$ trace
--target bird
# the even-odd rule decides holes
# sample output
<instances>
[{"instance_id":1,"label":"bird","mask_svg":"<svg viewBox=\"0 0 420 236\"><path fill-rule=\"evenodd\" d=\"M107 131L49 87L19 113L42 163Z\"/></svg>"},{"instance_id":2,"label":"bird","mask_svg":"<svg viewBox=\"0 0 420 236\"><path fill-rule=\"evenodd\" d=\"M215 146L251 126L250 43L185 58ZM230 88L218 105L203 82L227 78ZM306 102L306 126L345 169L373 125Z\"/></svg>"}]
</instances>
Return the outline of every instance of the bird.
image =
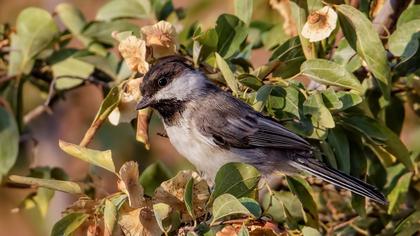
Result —
<instances>
[{"instance_id":1,"label":"bird","mask_svg":"<svg viewBox=\"0 0 420 236\"><path fill-rule=\"evenodd\" d=\"M164 128L171 143L179 153L189 160L203 176L207 180L212 183L219 168L230 162L239 162L251 165L260 171L262 175L267 176L278 173L293 174L309 174L359 195L369 198L383 205L387 204L385 197L377 188L359 179L332 168L326 165L314 157L314 148L308 141L287 129L274 119L256 111L246 103L236 98L230 93L222 89L210 80L201 70L194 67L190 60L180 55L173 55L158 59L144 76L140 88L142 96L136 108L138 110L150 107L158 112L163 121Z\"/></svg>"}]
</instances>

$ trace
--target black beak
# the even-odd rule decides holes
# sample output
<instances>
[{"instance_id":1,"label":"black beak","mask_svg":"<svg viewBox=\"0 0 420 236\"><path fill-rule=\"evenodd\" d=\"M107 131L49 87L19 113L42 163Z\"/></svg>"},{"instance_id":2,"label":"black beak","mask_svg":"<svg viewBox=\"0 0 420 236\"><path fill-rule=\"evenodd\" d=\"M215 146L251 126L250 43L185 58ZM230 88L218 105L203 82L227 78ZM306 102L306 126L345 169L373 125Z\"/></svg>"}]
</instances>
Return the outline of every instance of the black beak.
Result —
<instances>
[{"instance_id":1,"label":"black beak","mask_svg":"<svg viewBox=\"0 0 420 236\"><path fill-rule=\"evenodd\" d=\"M137 104L136 109L136 110L140 110L145 108L151 105L152 101L152 99L148 97L143 97L141 101Z\"/></svg>"}]
</instances>

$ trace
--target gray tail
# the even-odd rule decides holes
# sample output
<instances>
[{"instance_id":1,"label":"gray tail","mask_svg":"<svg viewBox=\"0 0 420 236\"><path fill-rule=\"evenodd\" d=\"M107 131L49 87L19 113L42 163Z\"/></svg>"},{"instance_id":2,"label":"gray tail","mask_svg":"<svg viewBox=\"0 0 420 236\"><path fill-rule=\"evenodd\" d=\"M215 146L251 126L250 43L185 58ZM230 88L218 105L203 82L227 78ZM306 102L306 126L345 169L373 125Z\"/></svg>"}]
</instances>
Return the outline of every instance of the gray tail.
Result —
<instances>
[{"instance_id":1,"label":"gray tail","mask_svg":"<svg viewBox=\"0 0 420 236\"><path fill-rule=\"evenodd\" d=\"M296 158L293 162L294 167L307 172L319 178L332 184L350 191L358 195L364 196L369 198L383 205L387 205L387 201L382 193L375 187L359 179L352 176L346 174L342 172L328 167L324 165L317 160L312 158Z\"/></svg>"}]
</instances>

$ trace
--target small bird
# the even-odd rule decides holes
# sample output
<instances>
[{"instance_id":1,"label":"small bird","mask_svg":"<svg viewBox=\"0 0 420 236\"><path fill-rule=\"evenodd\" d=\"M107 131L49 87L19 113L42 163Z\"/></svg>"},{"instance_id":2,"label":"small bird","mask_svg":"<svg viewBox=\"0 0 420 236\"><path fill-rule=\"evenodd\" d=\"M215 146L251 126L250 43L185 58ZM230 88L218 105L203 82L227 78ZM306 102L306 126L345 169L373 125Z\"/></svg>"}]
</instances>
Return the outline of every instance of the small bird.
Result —
<instances>
[{"instance_id":1,"label":"small bird","mask_svg":"<svg viewBox=\"0 0 420 236\"><path fill-rule=\"evenodd\" d=\"M271 175L279 172L290 174L306 172L335 185L371 199L385 205L387 200L375 187L366 183L361 180L329 167L325 165L313 157L313 147L304 139L290 131L274 120L256 111L247 104L221 89L208 79L205 74L194 68L189 60L180 56L168 56L158 60L144 76L140 89L143 96L136 109L142 109L149 107L157 110L163 120L164 126L171 143L179 153L188 159L203 175L210 182L214 181L217 170L223 165L230 162L241 162L255 166L264 175Z\"/></svg>"}]
</instances>

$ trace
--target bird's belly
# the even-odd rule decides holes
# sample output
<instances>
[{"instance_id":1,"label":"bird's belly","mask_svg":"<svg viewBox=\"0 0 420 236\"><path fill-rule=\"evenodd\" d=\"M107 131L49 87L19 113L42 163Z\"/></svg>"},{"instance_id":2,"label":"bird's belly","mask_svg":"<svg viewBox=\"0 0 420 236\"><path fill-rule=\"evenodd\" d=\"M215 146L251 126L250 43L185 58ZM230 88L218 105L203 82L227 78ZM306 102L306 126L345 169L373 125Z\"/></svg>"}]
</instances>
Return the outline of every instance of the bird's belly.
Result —
<instances>
[{"instance_id":1,"label":"bird's belly","mask_svg":"<svg viewBox=\"0 0 420 236\"><path fill-rule=\"evenodd\" d=\"M182 125L178 126L172 126L166 127L166 131L171 143L179 153L189 160L204 176L209 182L213 182L218 169L223 165L230 162L241 162L241 157L236 154L218 147L212 140Z\"/></svg>"}]
</instances>

